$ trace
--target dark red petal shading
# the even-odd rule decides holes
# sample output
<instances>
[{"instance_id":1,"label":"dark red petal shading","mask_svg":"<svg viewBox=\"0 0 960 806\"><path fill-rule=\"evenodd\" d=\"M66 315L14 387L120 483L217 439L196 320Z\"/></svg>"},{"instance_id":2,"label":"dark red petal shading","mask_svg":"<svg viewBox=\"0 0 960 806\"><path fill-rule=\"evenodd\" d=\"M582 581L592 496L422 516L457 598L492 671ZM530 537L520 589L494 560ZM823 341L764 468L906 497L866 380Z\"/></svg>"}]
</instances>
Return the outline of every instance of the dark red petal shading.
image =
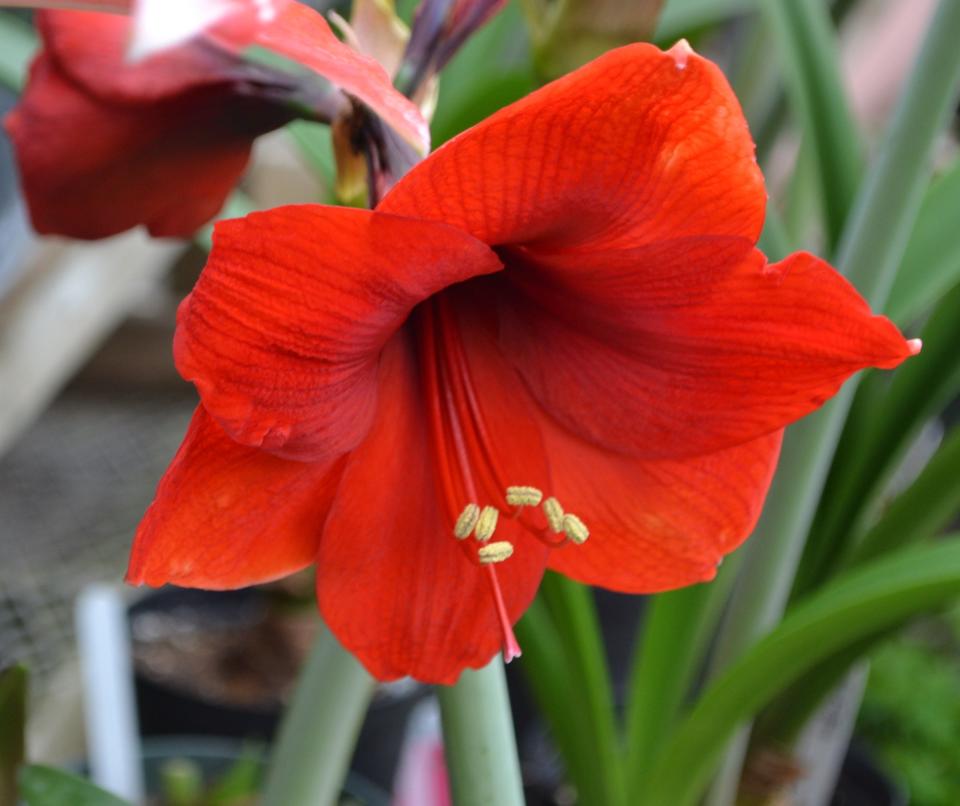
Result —
<instances>
[{"instance_id":1,"label":"dark red petal shading","mask_svg":"<svg viewBox=\"0 0 960 806\"><path fill-rule=\"evenodd\" d=\"M41 53L31 68L29 84L21 102L4 121L15 147L24 192L36 231L91 239L109 236L144 223L154 236L188 236L217 213L246 166L254 137L283 124L289 119L287 113L253 99L230 97L215 89L195 91L182 99L138 107L101 102L64 77L48 54Z\"/></svg>"},{"instance_id":2,"label":"dark red petal shading","mask_svg":"<svg viewBox=\"0 0 960 806\"><path fill-rule=\"evenodd\" d=\"M300 2L287 3L271 23L252 27L243 23L237 27L235 17L211 29L207 35L213 41L237 49L252 43L270 49L313 70L347 93L359 99L423 154L429 150L430 137L428 124L417 106L394 88L391 78L376 60L360 53L338 39L320 13Z\"/></svg>"},{"instance_id":3,"label":"dark red petal shading","mask_svg":"<svg viewBox=\"0 0 960 806\"><path fill-rule=\"evenodd\" d=\"M505 257L516 292L503 296L501 344L544 407L571 431L602 446L640 458L683 458L725 449L779 429L821 406L853 372L869 366L892 368L914 352L890 320L873 314L854 288L827 263L803 252L771 266L745 239L693 238L597 255L587 250L538 255L536 265L517 256Z\"/></svg>"},{"instance_id":4,"label":"dark red petal shading","mask_svg":"<svg viewBox=\"0 0 960 806\"><path fill-rule=\"evenodd\" d=\"M289 458L325 461L352 449L362 440L370 425L377 402L376 370L379 352L417 303L453 283L498 270L502 266L493 252L470 236L441 224L409 220L364 210L308 205L284 207L217 224L210 259L192 294L181 305L174 349L178 370L196 384L206 408L237 441Z\"/></svg>"},{"instance_id":5,"label":"dark red petal shading","mask_svg":"<svg viewBox=\"0 0 960 806\"><path fill-rule=\"evenodd\" d=\"M416 312L421 351L422 383L433 445L441 478L450 478L447 496L451 519L455 519L468 501L510 510L504 497L507 486L524 485L550 490L550 474L538 425L539 409L517 372L499 350L496 310L496 289L502 276L496 274L487 281L478 281L448 290ZM468 469L470 480L465 480L464 466Z\"/></svg>"},{"instance_id":6,"label":"dark red petal shading","mask_svg":"<svg viewBox=\"0 0 960 806\"><path fill-rule=\"evenodd\" d=\"M131 18L123 15L80 11L42 11L37 13L37 24L43 40L45 54L55 62L62 74L89 94L103 101L144 104L168 99L198 88L227 82L237 73L241 65L234 56L215 47L194 42L170 49L142 61L131 63L126 56L133 25Z\"/></svg>"},{"instance_id":7,"label":"dark red petal shading","mask_svg":"<svg viewBox=\"0 0 960 806\"><path fill-rule=\"evenodd\" d=\"M756 524L778 457L782 431L724 451L679 461L652 461L636 460L601 450L546 422L544 428L557 496L565 509L580 516L591 532L584 545L569 545L551 553L549 567L579 581L629 593L654 593L712 579L720 560L746 539Z\"/></svg>"},{"instance_id":8,"label":"dark red petal shading","mask_svg":"<svg viewBox=\"0 0 960 806\"><path fill-rule=\"evenodd\" d=\"M486 570L469 560L464 545L453 537L451 520L442 512L438 499L441 494L431 450L415 346L407 332L400 333L384 350L380 378L382 393L375 421L365 442L351 454L320 547L318 563L318 598L322 616L339 639L380 680L410 675L425 682L452 684L463 668L484 666L500 648L501 635ZM545 567L546 549L507 521L494 539L510 539L517 549L512 557L497 567L509 617L514 622L531 602Z\"/></svg>"},{"instance_id":9,"label":"dark red petal shading","mask_svg":"<svg viewBox=\"0 0 960 806\"><path fill-rule=\"evenodd\" d=\"M467 231L489 244L523 244L534 250L582 244L596 251L633 246L670 238L705 234L739 236L755 241L763 223L766 195L747 127L736 98L717 66L679 46L665 53L650 45L638 44L614 50L490 117L445 145L403 178L381 203L379 210L444 221Z\"/></svg>"},{"instance_id":10,"label":"dark red petal shading","mask_svg":"<svg viewBox=\"0 0 960 806\"><path fill-rule=\"evenodd\" d=\"M280 578L308 566L315 560L319 540L344 464L342 460L322 465L287 461L233 442L200 406L197 410L183 442L159 486L154 500L139 527L132 551L127 574L128 583L158 586L168 583L212 589L236 588Z\"/></svg>"}]
</instances>

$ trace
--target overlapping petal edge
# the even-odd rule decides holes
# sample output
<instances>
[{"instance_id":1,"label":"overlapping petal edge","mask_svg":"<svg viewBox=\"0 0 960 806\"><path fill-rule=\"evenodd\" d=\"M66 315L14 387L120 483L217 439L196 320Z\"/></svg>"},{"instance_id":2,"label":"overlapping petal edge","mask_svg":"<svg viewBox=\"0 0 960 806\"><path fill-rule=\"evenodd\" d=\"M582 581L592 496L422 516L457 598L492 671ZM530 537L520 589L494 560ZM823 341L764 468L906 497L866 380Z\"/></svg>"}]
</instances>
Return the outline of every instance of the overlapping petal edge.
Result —
<instances>
[{"instance_id":1,"label":"overlapping petal edge","mask_svg":"<svg viewBox=\"0 0 960 806\"><path fill-rule=\"evenodd\" d=\"M154 236L188 236L215 215L243 173L254 138L288 123L298 111L249 90L251 75L240 56L245 48L255 44L277 52L315 72L369 106L421 152L429 149L429 129L418 108L396 90L382 66L338 40L319 12L292 0L281 5L268 23L257 23L249 2L237 2L198 37L131 65L125 55L133 23L123 15L78 11L48 11L37 14L44 45L33 64L24 97L4 121L16 150L24 192L37 232L99 239L144 223Z\"/></svg>"},{"instance_id":2,"label":"overlapping petal edge","mask_svg":"<svg viewBox=\"0 0 960 806\"><path fill-rule=\"evenodd\" d=\"M893 367L916 350L885 318L874 316L853 288L825 262L803 253L771 266L755 248L766 196L742 113L718 69L681 45L667 53L638 44L617 50L504 110L442 147L401 181L374 212L312 206L282 208L218 226L209 265L181 310L176 346L178 369L198 386L203 405L138 534L128 578L136 583L229 587L250 584L317 561L319 607L333 631L375 675L451 683L463 668L483 666L500 646L497 618L473 548L450 534L459 509L469 500L502 508L502 534L517 550L498 570L510 621L522 615L547 565L583 581L631 592L651 592L710 579L722 557L742 542L754 527L776 463L782 427L817 407L853 372L866 366ZM510 520L503 493L507 484L536 485L584 519L592 533L585 545L548 549L535 516ZM258 492L271 478L278 495L276 510Z\"/></svg>"}]
</instances>

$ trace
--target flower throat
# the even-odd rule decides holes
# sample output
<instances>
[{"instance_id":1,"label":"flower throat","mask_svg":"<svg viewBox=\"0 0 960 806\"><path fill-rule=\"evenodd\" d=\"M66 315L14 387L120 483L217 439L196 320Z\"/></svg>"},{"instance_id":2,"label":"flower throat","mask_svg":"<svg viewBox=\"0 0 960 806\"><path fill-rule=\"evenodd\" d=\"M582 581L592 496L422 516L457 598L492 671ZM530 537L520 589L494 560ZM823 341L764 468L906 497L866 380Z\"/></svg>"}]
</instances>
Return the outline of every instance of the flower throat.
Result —
<instances>
[{"instance_id":1,"label":"flower throat","mask_svg":"<svg viewBox=\"0 0 960 806\"><path fill-rule=\"evenodd\" d=\"M453 536L460 541L472 540L469 556L487 575L501 631L504 660L508 662L522 654L511 624L495 567L514 555L514 545L506 540L493 540L502 514L508 516L552 550L570 543L581 545L589 538L589 530L578 516L566 512L555 497L545 497L538 487L510 484L495 460L457 325L448 302L441 295L427 302L420 313L420 349L431 436L438 461L439 478L447 516L453 524ZM478 491L478 479L486 490L503 490L499 505L482 504ZM470 456L479 457L479 462L471 462Z\"/></svg>"}]
</instances>

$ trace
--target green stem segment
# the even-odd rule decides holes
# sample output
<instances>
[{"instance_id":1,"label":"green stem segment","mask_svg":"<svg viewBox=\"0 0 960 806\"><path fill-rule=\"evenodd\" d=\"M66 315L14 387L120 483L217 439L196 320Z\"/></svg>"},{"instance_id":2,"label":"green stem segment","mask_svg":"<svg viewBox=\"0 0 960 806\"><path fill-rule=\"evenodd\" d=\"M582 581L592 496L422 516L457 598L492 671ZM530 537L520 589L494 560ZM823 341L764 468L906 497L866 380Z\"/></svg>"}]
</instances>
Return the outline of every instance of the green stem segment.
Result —
<instances>
[{"instance_id":1,"label":"green stem segment","mask_svg":"<svg viewBox=\"0 0 960 806\"><path fill-rule=\"evenodd\" d=\"M499 655L482 670L465 670L455 686L438 688L448 769L454 802L459 806L523 806L524 800L520 771L503 663Z\"/></svg>"},{"instance_id":2,"label":"green stem segment","mask_svg":"<svg viewBox=\"0 0 960 806\"><path fill-rule=\"evenodd\" d=\"M354 657L342 648L324 625L300 678L292 701L287 709L275 748L262 799L262 806L328 806L337 803L353 752L355 741L374 690L375 682Z\"/></svg>"}]
</instances>

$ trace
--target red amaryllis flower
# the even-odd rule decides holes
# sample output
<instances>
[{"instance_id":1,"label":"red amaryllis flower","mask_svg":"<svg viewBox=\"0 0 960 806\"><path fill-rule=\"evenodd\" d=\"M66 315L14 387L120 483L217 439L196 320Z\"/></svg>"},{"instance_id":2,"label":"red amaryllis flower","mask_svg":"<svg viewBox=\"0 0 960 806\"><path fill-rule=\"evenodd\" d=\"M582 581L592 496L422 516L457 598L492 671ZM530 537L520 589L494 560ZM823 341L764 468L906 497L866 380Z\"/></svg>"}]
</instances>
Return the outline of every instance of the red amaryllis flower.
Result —
<instances>
[{"instance_id":1,"label":"red amaryllis flower","mask_svg":"<svg viewBox=\"0 0 960 806\"><path fill-rule=\"evenodd\" d=\"M681 45L667 53L639 44L612 52L504 110L439 149L404 178L374 211L297 205L218 224L208 266L180 312L174 352L180 373L195 383L203 401L138 533L129 569L130 582L228 588L275 578L316 563L319 606L333 633L380 679L406 675L449 684L464 667L484 665L504 641L508 656L516 651L510 627L532 599L545 568L620 591L653 592L712 578L718 562L752 530L776 462L782 427L823 403L851 373L865 366L893 367L916 350L830 266L806 253L770 266L755 246L764 215L764 186L741 110L719 70Z\"/></svg>"},{"instance_id":2,"label":"red amaryllis flower","mask_svg":"<svg viewBox=\"0 0 960 806\"><path fill-rule=\"evenodd\" d=\"M5 121L15 147L26 199L36 231L85 238L101 238L143 223L156 236L186 236L215 215L244 170L254 138L301 115L320 114L330 102L328 84L308 75L298 77L244 61L238 50L251 43L276 51L313 71L370 106L399 133L425 150L430 135L418 108L396 91L381 66L337 40L320 14L297 2L288 2L267 22L257 24L245 2L189 42L130 65L125 54L133 22L123 15L67 11L40 12L37 19L44 46L33 65L23 100Z\"/></svg>"}]
</instances>

